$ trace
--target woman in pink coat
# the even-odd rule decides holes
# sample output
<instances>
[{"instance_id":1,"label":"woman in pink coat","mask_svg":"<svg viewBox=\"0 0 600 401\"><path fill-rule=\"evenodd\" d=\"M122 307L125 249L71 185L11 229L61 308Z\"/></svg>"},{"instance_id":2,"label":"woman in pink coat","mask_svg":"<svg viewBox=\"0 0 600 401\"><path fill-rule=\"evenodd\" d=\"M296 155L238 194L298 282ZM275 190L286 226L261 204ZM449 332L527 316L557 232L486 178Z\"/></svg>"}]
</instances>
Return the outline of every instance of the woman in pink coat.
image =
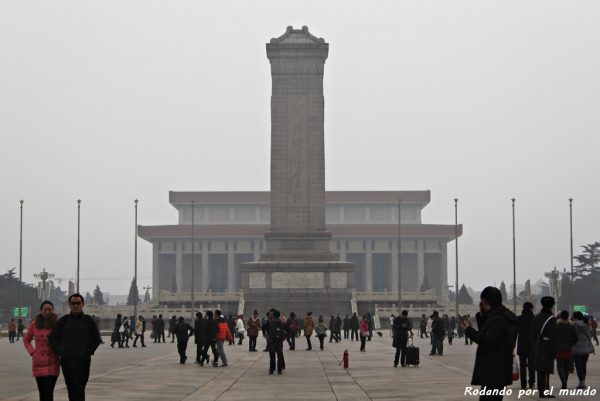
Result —
<instances>
[{"instance_id":1,"label":"woman in pink coat","mask_svg":"<svg viewBox=\"0 0 600 401\"><path fill-rule=\"evenodd\" d=\"M51 348L48 338L55 325L57 320L57 316L54 312L54 305L49 301L43 301L40 307L40 311L31 324L24 338L24 346L32 357L32 370L38 386L40 401L52 401L54 389L59 373L60 366L58 357ZM32 339L35 343L35 349L32 345Z\"/></svg>"}]
</instances>

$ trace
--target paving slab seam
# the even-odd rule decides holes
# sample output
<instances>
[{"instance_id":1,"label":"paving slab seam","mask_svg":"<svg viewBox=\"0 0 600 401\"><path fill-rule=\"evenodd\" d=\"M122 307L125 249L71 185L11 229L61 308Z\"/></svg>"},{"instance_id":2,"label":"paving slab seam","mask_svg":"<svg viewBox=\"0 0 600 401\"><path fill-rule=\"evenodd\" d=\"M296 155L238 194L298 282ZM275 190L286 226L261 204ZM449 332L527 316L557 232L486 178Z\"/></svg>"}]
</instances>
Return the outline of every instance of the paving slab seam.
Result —
<instances>
[{"instance_id":1,"label":"paving slab seam","mask_svg":"<svg viewBox=\"0 0 600 401\"><path fill-rule=\"evenodd\" d=\"M239 381L239 379L263 357L263 353L261 353L258 358L254 359L241 373L241 374L237 376L230 385L217 395L214 399L215 401L222 397L229 389ZM206 386L212 383L216 380L221 376L229 371L228 369L225 369L210 380L194 390L190 393L181 398L182 401L187 400L199 391L200 391ZM240 363L248 360L248 355L230 366L233 368ZM252 358L249 359L252 360Z\"/></svg>"},{"instance_id":2,"label":"paving slab seam","mask_svg":"<svg viewBox=\"0 0 600 401\"><path fill-rule=\"evenodd\" d=\"M336 399L337 400L338 400L338 396L332 385L331 379L330 379L324 366L321 358L319 353L317 351L317 356L321 364L323 371L325 374L327 378L330 387ZM346 373L358 387L363 393L367 399L372 400L372 399L368 394L356 380L350 373L347 369L343 369L344 373ZM332 351L328 351L331 356L338 364L339 365L341 365L340 360L338 360L334 353Z\"/></svg>"},{"instance_id":3,"label":"paving slab seam","mask_svg":"<svg viewBox=\"0 0 600 401\"><path fill-rule=\"evenodd\" d=\"M102 373L95 374L90 376L89 381L91 381L116 373L130 369L132 367L139 366L143 366L149 363L157 361L165 358L169 358L173 356L172 354L159 357L153 358L121 367L108 370ZM39 391L33 391L20 396L7 399L5 401L20 401L35 397L39 395ZM64 383L56 385L55 390L59 390L66 389L66 385ZM93 365L93 359L92 362Z\"/></svg>"}]
</instances>

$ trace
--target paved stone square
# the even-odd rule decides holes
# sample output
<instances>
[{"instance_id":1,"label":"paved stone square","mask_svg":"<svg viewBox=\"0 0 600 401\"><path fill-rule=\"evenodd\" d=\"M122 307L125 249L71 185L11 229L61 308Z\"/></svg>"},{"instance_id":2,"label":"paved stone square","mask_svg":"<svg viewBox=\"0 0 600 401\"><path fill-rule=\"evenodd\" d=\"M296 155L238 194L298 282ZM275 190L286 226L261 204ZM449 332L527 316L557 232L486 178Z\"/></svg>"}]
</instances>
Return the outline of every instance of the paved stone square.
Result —
<instances>
[{"instance_id":1,"label":"paved stone square","mask_svg":"<svg viewBox=\"0 0 600 401\"><path fill-rule=\"evenodd\" d=\"M243 346L226 346L229 367L224 368L200 367L192 363L179 365L175 344L154 344L150 341L147 348L112 349L108 344L101 345L93 359L91 377L87 389L87 400L177 400L194 401L215 400L224 401L245 400L309 400L313 401L328 400L350 401L369 400L462 400L479 398L464 395L465 386L469 385L475 353L476 345L466 346L459 339L452 347L445 343L445 356L430 357L428 340L416 338L415 345L420 346L421 364L418 368L393 368L393 349L387 331L384 336L367 343L367 353L359 353L359 342L327 343L324 351L318 351L318 341L313 338L313 351L307 352L304 337L298 339L296 351L285 351L286 369L283 375L268 376L268 354L264 352L248 353L246 340ZM31 377L30 360L21 342L10 345L5 337L0 342L0 400L38 400L34 379ZM598 356L592 355L588 367L588 384L600 391L600 364ZM66 391L61 375L56 387L55 400L67 400ZM345 370L340 364L343 352L347 347L350 351L350 369ZM192 361L195 350L192 337L188 350L188 361ZM517 384L512 386L514 394L504 399L517 399L518 388ZM552 386L559 387L558 375L552 375ZM259 338L257 349L264 349L264 340ZM563 399L586 399L596 397L559 397ZM576 383L576 376L572 375L569 381L573 387ZM522 399L537 399L537 397L522 397Z\"/></svg>"}]
</instances>

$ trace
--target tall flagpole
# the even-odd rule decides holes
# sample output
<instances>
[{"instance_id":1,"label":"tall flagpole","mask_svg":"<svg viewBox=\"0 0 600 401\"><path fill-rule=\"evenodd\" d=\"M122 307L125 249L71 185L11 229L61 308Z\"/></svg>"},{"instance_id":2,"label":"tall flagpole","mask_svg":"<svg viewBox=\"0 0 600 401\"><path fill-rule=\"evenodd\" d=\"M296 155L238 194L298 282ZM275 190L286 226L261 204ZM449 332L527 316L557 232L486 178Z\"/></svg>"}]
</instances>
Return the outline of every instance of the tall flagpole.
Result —
<instances>
[{"instance_id":1,"label":"tall flagpole","mask_svg":"<svg viewBox=\"0 0 600 401\"><path fill-rule=\"evenodd\" d=\"M517 314L517 305L516 282L516 250L515 227L515 203L516 199L512 197L512 231L513 237L512 235L513 249L513 313Z\"/></svg>"},{"instance_id":2,"label":"tall flagpole","mask_svg":"<svg viewBox=\"0 0 600 401\"><path fill-rule=\"evenodd\" d=\"M134 308L134 321L137 321L137 307L138 299L139 293L138 295L137 272L137 264L138 254L137 250L138 228L138 199L135 199L134 202L135 213L134 244L134 286L133 290L134 294L133 304Z\"/></svg>"},{"instance_id":3,"label":"tall flagpole","mask_svg":"<svg viewBox=\"0 0 600 401\"><path fill-rule=\"evenodd\" d=\"M458 298L459 290L459 273L458 250L458 229L457 208L458 198L454 198L455 218L455 270L456 268L455 275L455 313L458 319L459 313L459 302Z\"/></svg>"},{"instance_id":4,"label":"tall flagpole","mask_svg":"<svg viewBox=\"0 0 600 401\"><path fill-rule=\"evenodd\" d=\"M194 269L195 248L194 233L194 218L195 200L191 200L192 210L191 217L192 215L191 234L192 249L191 266L191 321L194 322Z\"/></svg>"},{"instance_id":5,"label":"tall flagpole","mask_svg":"<svg viewBox=\"0 0 600 401\"><path fill-rule=\"evenodd\" d=\"M81 200L77 198L77 265L76 292L79 293L80 291L80 210Z\"/></svg>"},{"instance_id":6,"label":"tall flagpole","mask_svg":"<svg viewBox=\"0 0 600 401\"><path fill-rule=\"evenodd\" d=\"M401 258L402 254L401 243L401 199L398 199L398 257L397 255L398 273L397 285L398 291L398 316L400 316L402 309L401 305L402 301L402 295L401 282L402 284L401 275Z\"/></svg>"},{"instance_id":7,"label":"tall flagpole","mask_svg":"<svg viewBox=\"0 0 600 401\"><path fill-rule=\"evenodd\" d=\"M22 314L21 295L22 271L22 261L23 239L23 206L24 200L20 200L20 228L19 261L19 272L18 295L18 306L17 304L18 312L18 316L20 319Z\"/></svg>"}]
</instances>

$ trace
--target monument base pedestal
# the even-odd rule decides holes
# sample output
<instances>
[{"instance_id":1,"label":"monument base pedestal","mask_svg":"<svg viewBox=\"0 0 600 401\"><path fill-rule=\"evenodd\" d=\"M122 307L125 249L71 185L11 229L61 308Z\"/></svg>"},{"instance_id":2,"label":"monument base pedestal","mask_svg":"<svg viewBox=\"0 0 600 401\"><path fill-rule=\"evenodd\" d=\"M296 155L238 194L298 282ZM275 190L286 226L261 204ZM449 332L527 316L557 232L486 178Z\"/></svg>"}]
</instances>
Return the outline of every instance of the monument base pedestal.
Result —
<instances>
[{"instance_id":1,"label":"monument base pedestal","mask_svg":"<svg viewBox=\"0 0 600 401\"><path fill-rule=\"evenodd\" d=\"M351 313L351 302L353 287L354 264L349 262L333 261L316 262L312 261L259 261L241 264L242 286L244 293L244 314L250 314L256 309L262 314L271 308L278 309L287 316L290 312L294 312L297 316L301 316L310 311L315 315L331 316L338 313L343 315Z\"/></svg>"}]
</instances>

